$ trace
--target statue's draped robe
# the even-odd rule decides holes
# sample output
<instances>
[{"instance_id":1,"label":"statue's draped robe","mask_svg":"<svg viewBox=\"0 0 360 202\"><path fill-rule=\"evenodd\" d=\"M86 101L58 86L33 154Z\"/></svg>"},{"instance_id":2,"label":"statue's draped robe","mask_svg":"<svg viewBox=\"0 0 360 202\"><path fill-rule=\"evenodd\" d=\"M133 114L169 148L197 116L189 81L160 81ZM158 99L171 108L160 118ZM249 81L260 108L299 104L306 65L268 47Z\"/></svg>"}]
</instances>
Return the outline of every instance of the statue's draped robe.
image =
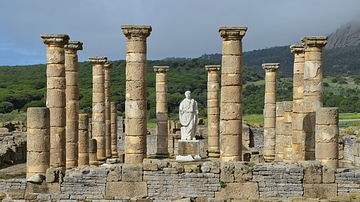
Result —
<instances>
[{"instance_id":1,"label":"statue's draped robe","mask_svg":"<svg viewBox=\"0 0 360 202\"><path fill-rule=\"evenodd\" d=\"M197 103L194 99L190 99L192 100L186 98L180 103L179 110L179 117L181 125L181 139L184 140L190 140L194 138L197 129L198 115Z\"/></svg>"}]
</instances>

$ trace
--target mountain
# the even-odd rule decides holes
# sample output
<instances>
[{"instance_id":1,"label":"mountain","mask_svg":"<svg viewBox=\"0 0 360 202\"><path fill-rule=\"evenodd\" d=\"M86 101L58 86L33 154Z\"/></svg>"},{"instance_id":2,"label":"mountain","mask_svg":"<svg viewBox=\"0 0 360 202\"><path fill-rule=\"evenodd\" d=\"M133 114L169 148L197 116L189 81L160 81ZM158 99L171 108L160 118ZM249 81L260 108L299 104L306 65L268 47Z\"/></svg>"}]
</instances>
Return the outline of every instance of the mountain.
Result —
<instances>
[{"instance_id":1,"label":"mountain","mask_svg":"<svg viewBox=\"0 0 360 202\"><path fill-rule=\"evenodd\" d=\"M327 49L337 48L344 47L358 45L360 42L360 20L354 20L350 22L345 24L344 24L338 29L334 32L329 35L328 42L324 49Z\"/></svg>"}]
</instances>

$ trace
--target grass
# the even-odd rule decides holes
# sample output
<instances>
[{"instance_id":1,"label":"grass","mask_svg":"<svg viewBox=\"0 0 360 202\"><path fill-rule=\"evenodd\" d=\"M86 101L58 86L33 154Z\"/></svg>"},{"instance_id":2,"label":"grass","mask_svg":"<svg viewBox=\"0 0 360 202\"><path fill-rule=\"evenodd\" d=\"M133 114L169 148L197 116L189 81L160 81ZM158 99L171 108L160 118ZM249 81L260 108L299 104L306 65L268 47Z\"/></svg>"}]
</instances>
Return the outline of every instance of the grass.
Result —
<instances>
[{"instance_id":1,"label":"grass","mask_svg":"<svg viewBox=\"0 0 360 202\"><path fill-rule=\"evenodd\" d=\"M13 111L9 113L4 114L0 113L0 122L7 122L14 121L18 121L26 123L26 113L21 111L13 110L15 111Z\"/></svg>"},{"instance_id":2,"label":"grass","mask_svg":"<svg viewBox=\"0 0 360 202\"><path fill-rule=\"evenodd\" d=\"M253 114L249 115L245 115L244 117L244 120L248 121L249 124L259 124L264 122L264 116L261 114Z\"/></svg>"},{"instance_id":3,"label":"grass","mask_svg":"<svg viewBox=\"0 0 360 202\"><path fill-rule=\"evenodd\" d=\"M360 114L356 113L340 113L339 116L340 121L342 119L360 119Z\"/></svg>"},{"instance_id":4,"label":"grass","mask_svg":"<svg viewBox=\"0 0 360 202\"><path fill-rule=\"evenodd\" d=\"M156 128L156 124L157 126L156 121L155 119L151 119L147 121L147 128Z\"/></svg>"}]
</instances>

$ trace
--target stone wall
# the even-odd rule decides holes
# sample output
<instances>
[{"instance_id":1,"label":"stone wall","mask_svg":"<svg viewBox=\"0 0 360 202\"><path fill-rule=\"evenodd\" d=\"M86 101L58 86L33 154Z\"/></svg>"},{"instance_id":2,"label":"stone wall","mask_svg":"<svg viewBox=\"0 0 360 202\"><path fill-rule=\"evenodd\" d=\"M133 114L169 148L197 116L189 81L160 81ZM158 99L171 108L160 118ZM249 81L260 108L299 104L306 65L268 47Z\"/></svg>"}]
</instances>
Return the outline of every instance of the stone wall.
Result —
<instances>
[{"instance_id":1,"label":"stone wall","mask_svg":"<svg viewBox=\"0 0 360 202\"><path fill-rule=\"evenodd\" d=\"M97 167L80 167L67 170L64 176L60 174L59 169L53 168L48 169L45 180L40 177L38 183L30 182L24 179L0 180L0 197L5 201L27 200L40 201L150 201L172 201L176 200L187 201L199 201L219 202L235 200L246 201L267 201L271 199L277 201L319 201L325 199L347 198L350 202L350 197L360 200L360 169L342 169L332 170L322 166L318 161L303 161L298 163L271 163L251 164L244 162L220 162L216 160L207 160L188 162L169 160L145 159L142 164L110 164Z\"/></svg>"}]
</instances>

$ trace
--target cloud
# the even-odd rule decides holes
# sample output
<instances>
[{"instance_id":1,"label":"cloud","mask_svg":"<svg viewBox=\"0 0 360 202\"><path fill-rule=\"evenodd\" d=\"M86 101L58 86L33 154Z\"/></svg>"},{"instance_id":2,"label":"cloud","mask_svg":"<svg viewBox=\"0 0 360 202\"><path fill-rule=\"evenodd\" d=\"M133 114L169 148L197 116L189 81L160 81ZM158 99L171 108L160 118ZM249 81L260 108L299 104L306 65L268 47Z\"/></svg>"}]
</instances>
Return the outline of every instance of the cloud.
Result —
<instances>
[{"instance_id":1,"label":"cloud","mask_svg":"<svg viewBox=\"0 0 360 202\"><path fill-rule=\"evenodd\" d=\"M205 53L221 53L221 39L218 33L218 27L225 25L248 26L248 30L243 40L244 51L291 44L298 42L303 35L328 35L344 24L359 16L358 11L360 1L356 0L339 1L335 0L320 1L306 0L298 1L278 0L274 1L262 0L251 1L245 0L227 0L223 1L213 0L202 1L184 0L180 1L164 0L143 1L139 0L109 0L105 1L87 0L54 0L50 1L38 0L27 1L19 0L3 1L0 10L0 44L7 44L2 46L11 46L13 50L20 51L39 57L44 57L45 51L45 45L41 42L40 33L64 33L69 35L72 40L78 40L84 42L84 50L78 52L80 61L87 60L88 56L103 55L112 60L125 58L125 39L119 27L123 24L144 24L151 25L153 30L148 39L148 59L160 59L173 56L184 57L198 57Z\"/></svg>"}]
</instances>

